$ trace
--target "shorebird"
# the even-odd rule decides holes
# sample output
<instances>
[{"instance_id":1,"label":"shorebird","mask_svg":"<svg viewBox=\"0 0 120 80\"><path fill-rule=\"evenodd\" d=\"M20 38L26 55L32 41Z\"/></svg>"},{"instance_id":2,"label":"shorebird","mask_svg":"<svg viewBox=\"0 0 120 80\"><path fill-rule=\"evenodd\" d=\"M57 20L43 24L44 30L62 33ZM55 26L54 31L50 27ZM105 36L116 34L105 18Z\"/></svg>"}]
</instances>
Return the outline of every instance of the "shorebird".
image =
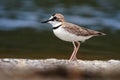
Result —
<instances>
[{"instance_id":1,"label":"shorebird","mask_svg":"<svg viewBox=\"0 0 120 80\"><path fill-rule=\"evenodd\" d=\"M80 46L80 42L83 42L88 39L94 36L97 36L104 35L106 34L98 31L97 31L85 28L72 23L66 22L63 15L59 13L56 13L52 15L48 20L44 21L41 22L44 23L50 23L52 26L53 31L55 35L55 36L64 41L72 42L72 43L74 47L74 49L71 56L69 60L77 60L77 59L76 55Z\"/></svg>"}]
</instances>

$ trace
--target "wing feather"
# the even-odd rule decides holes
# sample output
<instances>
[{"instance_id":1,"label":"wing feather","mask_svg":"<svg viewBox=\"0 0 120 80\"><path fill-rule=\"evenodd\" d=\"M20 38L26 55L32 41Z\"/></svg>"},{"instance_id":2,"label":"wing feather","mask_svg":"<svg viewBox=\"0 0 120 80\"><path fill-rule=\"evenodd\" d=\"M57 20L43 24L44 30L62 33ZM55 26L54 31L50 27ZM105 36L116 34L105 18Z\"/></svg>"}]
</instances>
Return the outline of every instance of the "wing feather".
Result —
<instances>
[{"instance_id":1,"label":"wing feather","mask_svg":"<svg viewBox=\"0 0 120 80\"><path fill-rule=\"evenodd\" d=\"M78 36L93 36L106 35L104 33L96 31L82 27L80 27L77 25L71 23L65 22L64 25L66 26L63 26L64 29L71 33L73 33L77 35Z\"/></svg>"}]
</instances>

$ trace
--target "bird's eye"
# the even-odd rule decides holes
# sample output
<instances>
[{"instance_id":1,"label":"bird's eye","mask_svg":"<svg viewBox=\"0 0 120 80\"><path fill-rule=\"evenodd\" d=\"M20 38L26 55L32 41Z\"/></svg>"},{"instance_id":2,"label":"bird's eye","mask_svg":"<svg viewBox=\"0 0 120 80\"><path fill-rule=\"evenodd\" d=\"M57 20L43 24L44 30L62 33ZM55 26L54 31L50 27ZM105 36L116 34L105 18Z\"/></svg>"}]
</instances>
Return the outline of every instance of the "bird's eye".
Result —
<instances>
[{"instance_id":1,"label":"bird's eye","mask_svg":"<svg viewBox=\"0 0 120 80\"><path fill-rule=\"evenodd\" d=\"M49 20L52 21L53 21L57 19L57 17L53 17L53 18Z\"/></svg>"},{"instance_id":2,"label":"bird's eye","mask_svg":"<svg viewBox=\"0 0 120 80\"><path fill-rule=\"evenodd\" d=\"M57 17L53 17L53 19L57 19Z\"/></svg>"}]
</instances>

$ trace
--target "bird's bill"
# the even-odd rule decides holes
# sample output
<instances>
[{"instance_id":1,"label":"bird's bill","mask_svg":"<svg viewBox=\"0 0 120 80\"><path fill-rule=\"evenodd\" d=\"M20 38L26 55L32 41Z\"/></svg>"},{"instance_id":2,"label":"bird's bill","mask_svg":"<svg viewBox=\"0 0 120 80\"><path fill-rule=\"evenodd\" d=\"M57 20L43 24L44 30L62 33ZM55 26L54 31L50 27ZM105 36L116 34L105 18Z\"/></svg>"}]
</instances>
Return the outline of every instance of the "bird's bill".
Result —
<instances>
[{"instance_id":1,"label":"bird's bill","mask_svg":"<svg viewBox=\"0 0 120 80\"><path fill-rule=\"evenodd\" d=\"M40 23L47 23L51 20L45 20L47 21L43 21Z\"/></svg>"}]
</instances>

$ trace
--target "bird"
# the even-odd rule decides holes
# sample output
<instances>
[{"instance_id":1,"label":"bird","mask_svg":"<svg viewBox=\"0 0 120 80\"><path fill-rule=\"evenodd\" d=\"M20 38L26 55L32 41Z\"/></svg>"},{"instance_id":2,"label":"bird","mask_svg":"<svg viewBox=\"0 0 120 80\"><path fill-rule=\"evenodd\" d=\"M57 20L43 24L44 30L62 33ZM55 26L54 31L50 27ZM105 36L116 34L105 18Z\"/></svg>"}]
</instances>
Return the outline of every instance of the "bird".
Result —
<instances>
[{"instance_id":1,"label":"bird","mask_svg":"<svg viewBox=\"0 0 120 80\"><path fill-rule=\"evenodd\" d=\"M72 53L69 59L70 61L74 61L78 59L77 58L76 56L79 49L80 45L81 42L85 42L86 40L91 38L92 37L97 36L106 35L105 33L97 31L82 27L72 23L66 21L63 15L64 14L58 13L53 14L48 20L47 20L40 22L43 23L48 23L52 25L53 32L55 35L55 36L64 41L70 42L72 43L74 48Z\"/></svg>"}]
</instances>

